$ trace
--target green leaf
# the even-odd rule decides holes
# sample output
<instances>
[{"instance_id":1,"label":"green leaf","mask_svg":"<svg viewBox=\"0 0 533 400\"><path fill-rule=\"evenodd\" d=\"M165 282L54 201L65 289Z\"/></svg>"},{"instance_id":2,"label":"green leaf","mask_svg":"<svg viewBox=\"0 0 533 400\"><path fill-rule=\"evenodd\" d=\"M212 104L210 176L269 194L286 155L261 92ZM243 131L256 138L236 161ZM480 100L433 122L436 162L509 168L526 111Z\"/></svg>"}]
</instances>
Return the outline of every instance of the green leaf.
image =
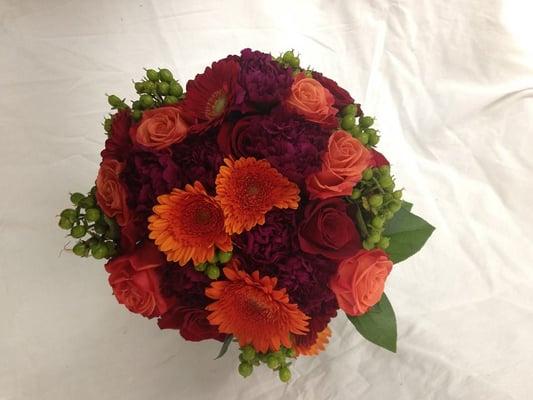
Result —
<instances>
[{"instance_id":1,"label":"green leaf","mask_svg":"<svg viewBox=\"0 0 533 400\"><path fill-rule=\"evenodd\" d=\"M227 351L233 339L233 335L227 335L225 339L218 355L215 359L216 360L222 357Z\"/></svg>"},{"instance_id":2,"label":"green leaf","mask_svg":"<svg viewBox=\"0 0 533 400\"><path fill-rule=\"evenodd\" d=\"M383 294L380 301L375 305L366 313L360 316L353 316L347 315L348 318L362 336L371 342L392 352L396 352L397 333L396 318L392 307L386 295Z\"/></svg>"},{"instance_id":3,"label":"green leaf","mask_svg":"<svg viewBox=\"0 0 533 400\"><path fill-rule=\"evenodd\" d=\"M402 202L402 207L386 225L383 235L390 238L390 244L386 251L393 263L398 263L413 255L420 250L431 235L435 228L424 220L410 212L412 203Z\"/></svg>"}]
</instances>

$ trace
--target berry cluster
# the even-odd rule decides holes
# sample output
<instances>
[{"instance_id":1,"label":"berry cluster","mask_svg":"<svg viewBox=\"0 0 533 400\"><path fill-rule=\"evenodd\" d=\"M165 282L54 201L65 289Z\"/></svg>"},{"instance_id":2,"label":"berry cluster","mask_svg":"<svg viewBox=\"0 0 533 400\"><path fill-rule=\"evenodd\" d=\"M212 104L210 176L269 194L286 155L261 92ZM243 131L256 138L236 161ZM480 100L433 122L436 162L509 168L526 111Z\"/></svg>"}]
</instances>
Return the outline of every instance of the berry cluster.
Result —
<instances>
[{"instance_id":1,"label":"berry cluster","mask_svg":"<svg viewBox=\"0 0 533 400\"><path fill-rule=\"evenodd\" d=\"M341 117L340 124L343 130L348 131L353 137L357 139L363 144L368 147L373 147L377 145L380 139L378 131L370 127L375 123L373 118L369 116L362 116L357 119L357 106L354 104L350 104L341 109Z\"/></svg>"},{"instance_id":2,"label":"berry cluster","mask_svg":"<svg viewBox=\"0 0 533 400\"><path fill-rule=\"evenodd\" d=\"M364 238L363 247L368 250L378 247L385 250L389 245L389 238L382 235L386 221L392 219L394 215L401 207L402 190L395 190L394 178L390 174L390 169L389 165L384 165L377 168L369 168L364 171L362 179L353 190L348 200L356 205L356 221L361 233Z\"/></svg>"},{"instance_id":3,"label":"berry cluster","mask_svg":"<svg viewBox=\"0 0 533 400\"><path fill-rule=\"evenodd\" d=\"M220 276L221 273L219 264L225 264L229 262L233 256L232 252L227 252L217 251L214 257L207 262L201 263L194 266L195 270L199 272L203 272L206 276L212 280L217 280Z\"/></svg>"},{"instance_id":4,"label":"berry cluster","mask_svg":"<svg viewBox=\"0 0 533 400\"><path fill-rule=\"evenodd\" d=\"M70 230L69 236L79 240L71 249L73 253L81 257L87 257L90 255L96 259L110 258L117 254L117 247L119 236L119 229L115 221L105 216L97 204L95 196L96 188L94 186L87 195L80 193L72 193L70 199L74 207L62 211L60 215L58 226L65 230Z\"/></svg>"},{"instance_id":5,"label":"berry cluster","mask_svg":"<svg viewBox=\"0 0 533 400\"><path fill-rule=\"evenodd\" d=\"M152 69L147 69L145 77L140 81L134 83L135 90L140 96L138 99L132 102L132 118L136 121L140 121L144 110L155 108L165 105L177 104L184 96L183 88L173 76L172 72L167 69L159 69L159 71ZM110 95L107 102L115 109L120 110L128 107L125 102L125 99L121 99L115 95ZM109 133L111 129L111 118L104 120L104 129Z\"/></svg>"},{"instance_id":6,"label":"berry cluster","mask_svg":"<svg viewBox=\"0 0 533 400\"><path fill-rule=\"evenodd\" d=\"M252 374L254 366L258 366L262 363L267 365L271 369L278 372L279 378L282 382L288 382L291 378L291 372L289 367L292 363L287 361L287 358L296 358L295 350L286 348L282 346L279 351L265 353L257 352L252 346L248 345L240 349L241 353L239 356L240 363L238 367L239 374L245 378Z\"/></svg>"}]
</instances>

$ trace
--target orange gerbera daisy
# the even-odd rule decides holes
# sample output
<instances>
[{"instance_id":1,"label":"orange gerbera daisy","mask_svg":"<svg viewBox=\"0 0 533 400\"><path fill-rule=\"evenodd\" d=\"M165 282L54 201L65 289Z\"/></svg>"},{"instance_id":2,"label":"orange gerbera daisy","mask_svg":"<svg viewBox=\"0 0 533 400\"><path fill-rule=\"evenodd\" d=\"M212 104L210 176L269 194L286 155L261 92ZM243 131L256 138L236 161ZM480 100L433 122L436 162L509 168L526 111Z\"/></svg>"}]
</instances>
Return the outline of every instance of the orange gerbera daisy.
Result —
<instances>
[{"instance_id":1,"label":"orange gerbera daisy","mask_svg":"<svg viewBox=\"0 0 533 400\"><path fill-rule=\"evenodd\" d=\"M224 230L224 218L222 209L215 199L208 196L202 184L197 181L194 186L186 185L185 190L175 189L169 194L158 196L158 205L153 207L154 214L149 217L149 237L154 240L159 249L166 254L168 260L177 262L182 266L192 259L195 264L201 263L213 258L216 246L223 251L232 251L232 245L230 237Z\"/></svg>"},{"instance_id":2,"label":"orange gerbera daisy","mask_svg":"<svg viewBox=\"0 0 533 400\"><path fill-rule=\"evenodd\" d=\"M308 346L304 346L300 345L295 341L293 341L293 347L292 347L295 351L297 356L300 355L310 356L315 355L324 350L326 345L329 343L329 339L331 335L331 331L329 327L326 327L324 330L318 333L316 341L312 345Z\"/></svg>"},{"instance_id":3,"label":"orange gerbera daisy","mask_svg":"<svg viewBox=\"0 0 533 400\"><path fill-rule=\"evenodd\" d=\"M216 179L216 185L217 199L224 210L226 231L230 234L240 234L245 230L249 230L257 224L263 225L265 221L265 214L274 207L281 208L297 208L300 199L298 186L282 175L265 160L257 160L253 157L243 158L237 160L225 159L226 166L221 166Z\"/></svg>"},{"instance_id":4,"label":"orange gerbera daisy","mask_svg":"<svg viewBox=\"0 0 533 400\"><path fill-rule=\"evenodd\" d=\"M206 296L216 301L207 306L206 309L211 312L207 318L212 325L217 325L220 332L234 335L239 341L241 347L250 344L258 351L263 352L270 350L278 351L282 345L288 348L292 346L290 334L298 335L305 334L308 330L307 326L309 317L299 310L296 304L289 303L289 299L285 289L275 289L278 280L267 276L260 278L258 270L250 274L236 268L237 264L232 262L233 267L224 267L224 273L228 281L215 281L205 290Z\"/></svg>"}]
</instances>

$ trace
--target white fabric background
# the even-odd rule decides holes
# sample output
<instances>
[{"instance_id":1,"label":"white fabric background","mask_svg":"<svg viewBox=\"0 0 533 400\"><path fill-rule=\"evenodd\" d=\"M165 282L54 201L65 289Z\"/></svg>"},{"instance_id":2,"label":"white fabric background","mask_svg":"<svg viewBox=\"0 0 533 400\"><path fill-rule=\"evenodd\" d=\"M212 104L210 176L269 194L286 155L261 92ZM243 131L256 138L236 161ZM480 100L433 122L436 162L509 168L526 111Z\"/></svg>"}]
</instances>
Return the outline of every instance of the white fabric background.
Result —
<instances>
[{"instance_id":1,"label":"white fabric background","mask_svg":"<svg viewBox=\"0 0 533 400\"><path fill-rule=\"evenodd\" d=\"M0 0L0 399L99 399L396 399L529 399L533 392L533 253L530 237L532 214L533 84L532 2L521 0L199 1L36 1ZM87 190L94 181L105 136L100 125L107 108L105 92L132 97L131 78L140 79L143 67L170 67L184 83L212 61L249 46L276 54L291 47L301 52L302 62L337 80L363 105L366 112L377 117L383 136L379 147L391 160L398 183L406 188L406 199L415 203L414 210L438 228L422 252L395 268L386 288L400 322L398 352L395 356L364 341L340 315L334 322L331 346L318 357L297 360L290 385L283 385L268 369L260 369L245 381L235 372L237 352L234 348L222 359L213 362L219 343L186 343L174 331L160 331L153 322L129 313L113 299L102 263L59 253L67 239L56 227L58 211L68 205L67 192Z\"/></svg>"}]
</instances>

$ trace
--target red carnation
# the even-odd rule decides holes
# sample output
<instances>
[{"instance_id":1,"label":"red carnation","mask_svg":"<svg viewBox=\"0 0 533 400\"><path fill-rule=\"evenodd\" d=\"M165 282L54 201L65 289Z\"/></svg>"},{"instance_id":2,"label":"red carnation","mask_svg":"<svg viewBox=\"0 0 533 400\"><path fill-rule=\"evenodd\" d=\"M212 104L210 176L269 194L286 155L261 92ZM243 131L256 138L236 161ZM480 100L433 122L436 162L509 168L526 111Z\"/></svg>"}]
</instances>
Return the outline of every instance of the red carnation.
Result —
<instances>
[{"instance_id":1,"label":"red carnation","mask_svg":"<svg viewBox=\"0 0 533 400\"><path fill-rule=\"evenodd\" d=\"M232 106L233 106L243 101L244 93L237 82L239 76L240 66L234 59L225 59L214 63L205 69L204 73L196 75L195 79L188 81L186 88L187 92L186 97L182 104L182 108L187 116L192 122L190 129L190 133L201 133L214 126L220 124Z\"/></svg>"}]
</instances>

